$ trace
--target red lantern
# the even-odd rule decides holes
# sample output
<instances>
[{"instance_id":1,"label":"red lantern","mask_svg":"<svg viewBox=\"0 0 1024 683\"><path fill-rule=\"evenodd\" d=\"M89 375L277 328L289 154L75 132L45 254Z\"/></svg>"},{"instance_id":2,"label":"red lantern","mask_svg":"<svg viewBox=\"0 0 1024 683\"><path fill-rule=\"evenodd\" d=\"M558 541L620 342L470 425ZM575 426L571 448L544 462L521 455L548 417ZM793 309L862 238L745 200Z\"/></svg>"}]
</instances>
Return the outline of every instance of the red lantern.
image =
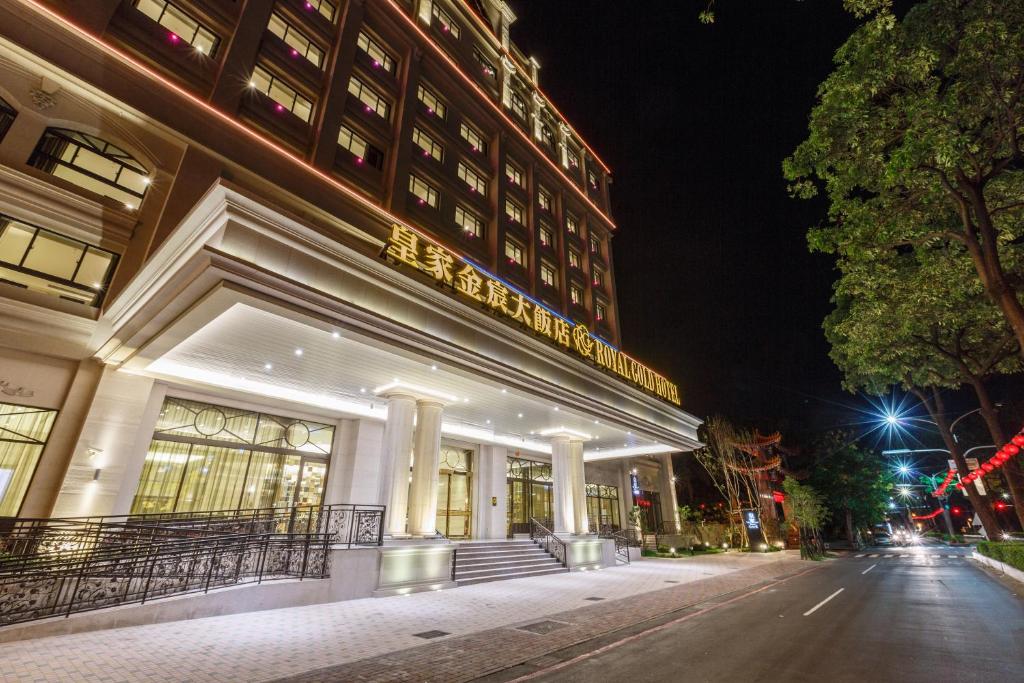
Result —
<instances>
[{"instance_id":1,"label":"red lantern","mask_svg":"<svg viewBox=\"0 0 1024 683\"><path fill-rule=\"evenodd\" d=\"M988 473L994 470L996 468L990 462L986 462L981 465L981 468L984 472Z\"/></svg>"},{"instance_id":2,"label":"red lantern","mask_svg":"<svg viewBox=\"0 0 1024 683\"><path fill-rule=\"evenodd\" d=\"M1013 444L1019 447L1024 447L1024 434L1019 434L1014 436L1011 440Z\"/></svg>"},{"instance_id":3,"label":"red lantern","mask_svg":"<svg viewBox=\"0 0 1024 683\"><path fill-rule=\"evenodd\" d=\"M1009 454L1011 457L1016 455L1020 452L1020 448L1014 444L1008 444L1003 447L1003 451Z\"/></svg>"}]
</instances>

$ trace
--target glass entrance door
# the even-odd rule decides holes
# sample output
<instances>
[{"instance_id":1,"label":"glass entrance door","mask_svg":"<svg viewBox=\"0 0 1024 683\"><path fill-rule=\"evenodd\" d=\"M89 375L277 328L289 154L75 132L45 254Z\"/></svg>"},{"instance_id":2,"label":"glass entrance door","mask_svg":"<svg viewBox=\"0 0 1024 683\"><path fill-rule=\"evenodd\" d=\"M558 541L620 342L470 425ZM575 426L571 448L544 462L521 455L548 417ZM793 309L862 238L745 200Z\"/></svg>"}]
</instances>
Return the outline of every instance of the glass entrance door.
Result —
<instances>
[{"instance_id":1,"label":"glass entrance door","mask_svg":"<svg viewBox=\"0 0 1024 683\"><path fill-rule=\"evenodd\" d=\"M442 446L439 479L436 524L439 532L450 538L469 538L471 533L471 470L472 451Z\"/></svg>"},{"instance_id":2,"label":"glass entrance door","mask_svg":"<svg viewBox=\"0 0 1024 683\"><path fill-rule=\"evenodd\" d=\"M508 535L530 532L530 519L535 518L550 526L553 514L551 470L550 464L513 458L507 460L507 511Z\"/></svg>"}]
</instances>

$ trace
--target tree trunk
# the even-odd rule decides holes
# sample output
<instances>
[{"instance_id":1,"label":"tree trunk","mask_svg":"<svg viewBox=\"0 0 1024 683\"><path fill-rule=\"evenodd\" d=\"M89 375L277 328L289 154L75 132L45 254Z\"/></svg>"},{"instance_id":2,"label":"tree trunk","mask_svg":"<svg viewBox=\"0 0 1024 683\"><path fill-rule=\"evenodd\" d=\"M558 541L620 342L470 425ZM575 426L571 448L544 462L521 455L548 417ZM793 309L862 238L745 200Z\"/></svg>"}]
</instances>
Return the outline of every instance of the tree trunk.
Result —
<instances>
[{"instance_id":1,"label":"tree trunk","mask_svg":"<svg viewBox=\"0 0 1024 683\"><path fill-rule=\"evenodd\" d=\"M937 426L944 443L957 465L957 469L961 474L969 472L968 466L960 448L953 438L945 411L941 393L936 387L931 387L931 398L922 390L911 388L926 408L931 418ZM989 539L998 538L1001 534L998 523L987 496L981 496L973 482L964 487L965 493L979 517Z\"/></svg>"},{"instance_id":2,"label":"tree trunk","mask_svg":"<svg viewBox=\"0 0 1024 683\"><path fill-rule=\"evenodd\" d=\"M995 445L997 449L1008 442L998 417L997 409L990 396L986 386L979 380L975 379L970 382L978 398L981 409L980 411ZM1015 513L1023 529L1024 527L1024 477L1020 472L1015 459L1011 459L1001 468L1006 479L1013 501Z\"/></svg>"},{"instance_id":3,"label":"tree trunk","mask_svg":"<svg viewBox=\"0 0 1024 683\"><path fill-rule=\"evenodd\" d=\"M851 547L856 547L856 541L854 533L852 510L849 508L845 508L845 523L847 539Z\"/></svg>"}]
</instances>

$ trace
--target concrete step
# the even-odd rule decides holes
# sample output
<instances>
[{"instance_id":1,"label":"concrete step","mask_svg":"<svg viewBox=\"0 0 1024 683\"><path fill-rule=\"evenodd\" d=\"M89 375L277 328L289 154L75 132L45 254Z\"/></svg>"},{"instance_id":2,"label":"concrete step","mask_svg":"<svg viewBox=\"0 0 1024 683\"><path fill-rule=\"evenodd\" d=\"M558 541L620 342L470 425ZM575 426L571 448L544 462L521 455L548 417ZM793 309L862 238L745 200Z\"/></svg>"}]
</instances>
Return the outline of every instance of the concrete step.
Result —
<instances>
[{"instance_id":1,"label":"concrete step","mask_svg":"<svg viewBox=\"0 0 1024 683\"><path fill-rule=\"evenodd\" d=\"M496 566L507 566L516 565L550 559L554 561L554 558L546 554L537 554L539 555L522 558L504 558L484 560L468 559L459 557L456 562L457 570L463 568L476 568Z\"/></svg>"},{"instance_id":2,"label":"concrete step","mask_svg":"<svg viewBox=\"0 0 1024 683\"><path fill-rule=\"evenodd\" d=\"M502 551L498 550L473 552L469 551L458 550L457 555L457 561L476 561L488 559L508 559L523 558L538 555L547 555L545 550L538 548L531 549Z\"/></svg>"},{"instance_id":3,"label":"concrete step","mask_svg":"<svg viewBox=\"0 0 1024 683\"><path fill-rule=\"evenodd\" d=\"M498 575L528 571L532 571L547 568L561 568L561 564L557 562L554 558L549 558L527 563L518 563L514 565L507 565L473 568L467 569L457 568L456 573L456 580L463 578L473 578L483 576Z\"/></svg>"},{"instance_id":4,"label":"concrete step","mask_svg":"<svg viewBox=\"0 0 1024 683\"><path fill-rule=\"evenodd\" d=\"M515 571L506 573L470 578L456 578L456 582L458 586L472 585L479 583L514 579L568 572L566 568L559 565L549 569L545 569L526 571Z\"/></svg>"},{"instance_id":5,"label":"concrete step","mask_svg":"<svg viewBox=\"0 0 1024 683\"><path fill-rule=\"evenodd\" d=\"M481 549L510 548L536 547L536 544L532 541L527 540L525 541L487 542L475 543L459 543L458 547L460 551L465 550Z\"/></svg>"}]
</instances>

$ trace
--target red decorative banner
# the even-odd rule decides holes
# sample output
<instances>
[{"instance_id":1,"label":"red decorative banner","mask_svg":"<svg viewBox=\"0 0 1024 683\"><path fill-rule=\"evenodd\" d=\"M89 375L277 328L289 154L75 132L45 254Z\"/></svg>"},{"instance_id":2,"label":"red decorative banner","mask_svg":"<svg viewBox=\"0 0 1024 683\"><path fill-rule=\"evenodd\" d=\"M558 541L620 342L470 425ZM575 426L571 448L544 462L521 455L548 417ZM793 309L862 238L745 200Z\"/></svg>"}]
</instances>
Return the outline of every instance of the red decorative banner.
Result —
<instances>
[{"instance_id":1,"label":"red decorative banner","mask_svg":"<svg viewBox=\"0 0 1024 683\"><path fill-rule=\"evenodd\" d=\"M994 456L987 461L981 464L979 468L969 473L961 478L961 482L957 484L957 489L964 490L966 485L987 474L1001 467L1010 459L1018 455L1024 445L1024 428L1019 433L1012 438L1010 442L1004 445L996 452Z\"/></svg>"},{"instance_id":2,"label":"red decorative banner","mask_svg":"<svg viewBox=\"0 0 1024 683\"><path fill-rule=\"evenodd\" d=\"M917 520L927 520L932 519L936 517L942 513L943 509L940 508L926 515L911 515L912 519Z\"/></svg>"},{"instance_id":3,"label":"red decorative banner","mask_svg":"<svg viewBox=\"0 0 1024 683\"><path fill-rule=\"evenodd\" d=\"M947 488L955 476L956 472L955 470L949 470L944 480L931 494L935 497L940 497L944 495Z\"/></svg>"}]
</instances>

